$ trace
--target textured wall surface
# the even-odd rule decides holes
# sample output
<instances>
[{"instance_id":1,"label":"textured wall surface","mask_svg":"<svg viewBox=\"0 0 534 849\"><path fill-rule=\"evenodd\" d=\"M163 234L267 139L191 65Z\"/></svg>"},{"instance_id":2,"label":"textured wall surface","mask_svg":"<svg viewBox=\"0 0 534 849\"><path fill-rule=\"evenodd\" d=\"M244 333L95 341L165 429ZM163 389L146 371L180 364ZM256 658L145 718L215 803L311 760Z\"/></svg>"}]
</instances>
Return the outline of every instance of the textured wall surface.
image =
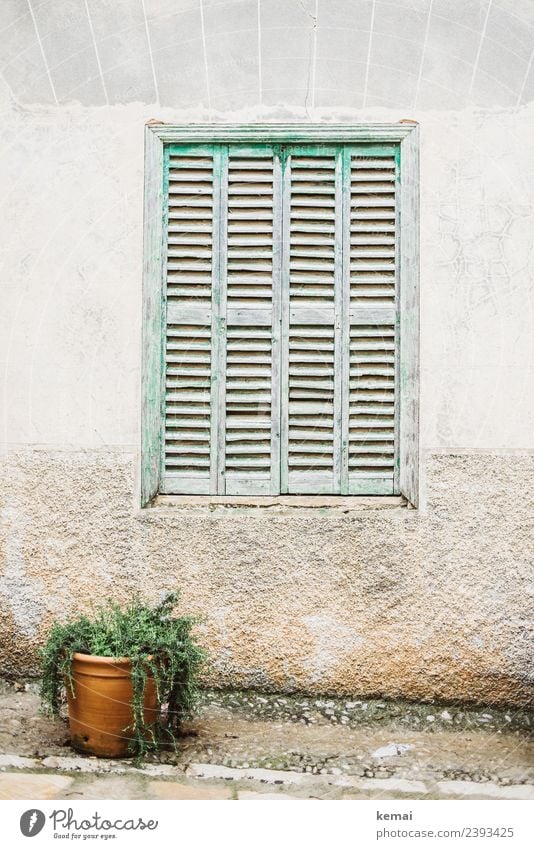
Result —
<instances>
[{"instance_id":1,"label":"textured wall surface","mask_svg":"<svg viewBox=\"0 0 534 849\"><path fill-rule=\"evenodd\" d=\"M141 326L143 149L144 122L153 115L168 121L193 121L199 114L132 104L123 107L14 108L3 116L0 178L7 191L0 205L0 225L6 237L0 246L3 309L0 313L0 364L6 402L3 406L3 438L11 446L26 444L83 447L126 446L131 449L137 444L139 413L138 396ZM534 320L534 248L534 143L534 104L517 110L409 113L421 122L421 266L422 428L425 447L518 451L534 448L534 353L531 330ZM367 111L315 110L315 120L397 120L405 113L388 110ZM299 112L280 109L268 110L270 119L299 118ZM240 120L258 120L259 110L250 109L240 113Z\"/></svg>"},{"instance_id":2,"label":"textured wall surface","mask_svg":"<svg viewBox=\"0 0 534 849\"><path fill-rule=\"evenodd\" d=\"M534 3L530 0L51 0L2 0L0 11L0 228L0 437L1 441L0 648L2 670L15 674L35 669L34 651L52 617L84 608L104 595L124 596L129 589L183 586L183 608L207 615L201 636L213 654L212 682L277 688L523 702L529 698L529 631L533 617L534 301ZM391 122L410 117L421 124L421 421L427 496L420 511L341 512L298 509L239 510L194 508L135 512L134 497L139 418L142 240L143 124L152 117L171 122L220 121Z\"/></svg>"},{"instance_id":3,"label":"textured wall surface","mask_svg":"<svg viewBox=\"0 0 534 849\"><path fill-rule=\"evenodd\" d=\"M51 617L68 614L112 594L119 598L135 587L156 599L165 588L183 587L183 608L206 616L200 633L213 658L212 683L310 691L526 702L532 692L528 674L530 654L528 635L533 598L527 592L534 552L534 497L530 483L534 474L534 458L461 455L432 456L428 459L429 509L425 515L403 508L344 513L331 509L280 508L154 509L132 513L132 459L125 454L55 453L36 451L17 454L3 469L6 568L1 584L2 669L12 672L32 669L32 653Z\"/></svg>"}]
</instances>

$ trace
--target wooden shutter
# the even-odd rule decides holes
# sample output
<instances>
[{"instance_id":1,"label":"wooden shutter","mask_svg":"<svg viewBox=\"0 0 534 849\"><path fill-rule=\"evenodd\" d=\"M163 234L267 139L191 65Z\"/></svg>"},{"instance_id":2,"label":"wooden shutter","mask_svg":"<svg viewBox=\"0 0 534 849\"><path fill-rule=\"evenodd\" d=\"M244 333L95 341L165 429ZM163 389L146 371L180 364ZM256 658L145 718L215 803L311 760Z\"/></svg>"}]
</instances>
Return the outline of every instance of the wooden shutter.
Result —
<instances>
[{"instance_id":1,"label":"wooden shutter","mask_svg":"<svg viewBox=\"0 0 534 849\"><path fill-rule=\"evenodd\" d=\"M279 405L280 277L281 184L279 156L268 146L243 147L233 146L229 150L227 172L227 223L222 229L227 241L220 251L224 266L222 278L226 357L221 357L221 377L224 387L224 442L219 464L224 478L219 489L227 494L278 494L280 474L279 435L280 409Z\"/></svg>"},{"instance_id":2,"label":"wooden shutter","mask_svg":"<svg viewBox=\"0 0 534 849\"><path fill-rule=\"evenodd\" d=\"M205 148L170 148L167 153L166 282L165 414L162 491L202 494L274 494L279 492L280 463L279 446L280 278L281 182L279 158L269 146L247 147L216 145Z\"/></svg>"},{"instance_id":3,"label":"wooden shutter","mask_svg":"<svg viewBox=\"0 0 534 849\"><path fill-rule=\"evenodd\" d=\"M291 147L287 151L284 172L284 213L283 312L287 311L282 352L282 372L285 390L282 400L282 490L290 493L391 494L397 490L397 366L396 271L397 215L395 196L398 169L394 147Z\"/></svg>"},{"instance_id":4,"label":"wooden shutter","mask_svg":"<svg viewBox=\"0 0 534 849\"><path fill-rule=\"evenodd\" d=\"M396 368L397 334L397 231L396 189L398 170L395 149L382 147L375 151L348 149L345 154L347 177L347 195L345 207L345 278L349 299L348 491L352 494L392 494L398 490L397 406L398 400Z\"/></svg>"},{"instance_id":5,"label":"wooden shutter","mask_svg":"<svg viewBox=\"0 0 534 849\"><path fill-rule=\"evenodd\" d=\"M399 491L398 422L399 418L398 217L396 189L399 175L397 150L394 146L259 145L168 146L165 154L167 207L164 222L166 245L165 392L161 492L204 494L392 494Z\"/></svg>"},{"instance_id":6,"label":"wooden shutter","mask_svg":"<svg viewBox=\"0 0 534 849\"><path fill-rule=\"evenodd\" d=\"M213 349L212 338L212 302L217 274L216 257L213 247L215 235L214 222L218 208L217 188L214 184L214 154L211 148L167 149L166 156L166 313L164 440L163 453L162 492L210 493L210 463L213 395L211 386Z\"/></svg>"},{"instance_id":7,"label":"wooden shutter","mask_svg":"<svg viewBox=\"0 0 534 849\"><path fill-rule=\"evenodd\" d=\"M284 230L283 307L284 315L282 429L282 491L290 493L334 493L339 475L340 396L335 392L336 370L339 364L339 327L336 323L341 283L341 257L340 250L341 204L340 155L336 150L322 147L293 147L288 150L284 171Z\"/></svg>"}]
</instances>

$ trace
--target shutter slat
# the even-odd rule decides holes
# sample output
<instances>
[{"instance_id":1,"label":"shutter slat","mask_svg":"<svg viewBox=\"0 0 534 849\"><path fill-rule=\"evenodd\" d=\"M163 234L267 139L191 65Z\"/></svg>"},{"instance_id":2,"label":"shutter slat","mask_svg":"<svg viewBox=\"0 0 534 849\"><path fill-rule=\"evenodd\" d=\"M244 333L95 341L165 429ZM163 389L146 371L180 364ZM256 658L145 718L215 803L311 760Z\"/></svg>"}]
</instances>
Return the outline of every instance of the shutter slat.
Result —
<instances>
[{"instance_id":1,"label":"shutter slat","mask_svg":"<svg viewBox=\"0 0 534 849\"><path fill-rule=\"evenodd\" d=\"M187 356L188 344L197 344L197 332L209 332L209 325L181 325L177 331L172 323L167 325L166 409L164 461L164 476L176 469L188 475L206 471L206 480L199 484L199 492L203 490L205 484L209 479L209 460L210 456L209 431L211 396L209 389L211 366L209 349L202 352L203 362L200 368L196 359ZM194 418L188 419L189 429L175 427L173 416L180 416L180 421L184 421L185 410ZM184 359L180 355L180 351L184 351Z\"/></svg>"},{"instance_id":2,"label":"shutter slat","mask_svg":"<svg viewBox=\"0 0 534 849\"><path fill-rule=\"evenodd\" d=\"M246 307L249 300L255 307L265 306L269 310L272 305L273 247L273 236L272 229L274 184L273 177L273 157L257 157L245 158L231 152L229 159L228 176L228 272L228 308ZM241 234L241 215L249 209L261 222L256 225L256 235L263 235L263 250L258 250L256 246L250 246ZM262 212L267 215L267 220L261 221ZM246 283L247 289L242 288Z\"/></svg>"},{"instance_id":3,"label":"shutter slat","mask_svg":"<svg viewBox=\"0 0 534 849\"><path fill-rule=\"evenodd\" d=\"M386 157L382 160L358 155L351 155L350 160L350 281L350 303L355 306L362 301L366 304L390 304L394 308L396 292L396 249L393 237L388 250L377 249L375 241L383 226L382 222L389 219L394 229L396 212L395 182L396 178L395 157ZM360 230L362 220L375 221L367 243Z\"/></svg>"},{"instance_id":4,"label":"shutter slat","mask_svg":"<svg viewBox=\"0 0 534 849\"><path fill-rule=\"evenodd\" d=\"M349 492L356 492L362 475L369 475L374 469L381 474L379 489L384 487L387 479L392 493L396 450L395 436L395 325L362 325L350 324L350 346L352 350L349 365L349 413L348 458ZM365 491L369 492L369 478L365 478ZM370 404L374 397L376 403Z\"/></svg>"},{"instance_id":5,"label":"shutter slat","mask_svg":"<svg viewBox=\"0 0 534 849\"><path fill-rule=\"evenodd\" d=\"M335 252L335 244L332 237L334 230L330 224L335 225L336 160L334 156L316 157L292 155L290 165L289 222L289 250L290 308L305 306L312 301L320 307L324 306L333 308L335 296L334 278ZM316 221L326 222L327 233L324 224L319 230L321 241L318 245L311 237L304 245L299 237L298 248L294 241L295 235L309 218ZM326 235L330 238L330 242L324 240ZM314 161L317 167L313 168Z\"/></svg>"},{"instance_id":6,"label":"shutter slat","mask_svg":"<svg viewBox=\"0 0 534 849\"><path fill-rule=\"evenodd\" d=\"M168 201L170 222L176 221L176 216L185 216L184 231L180 233L180 248L176 246L172 233L176 225L169 226L167 237L167 301L171 303L178 300L189 300L199 307L209 308L211 304L212 253L211 246L213 235L212 217L213 213L213 157L200 156L170 156L168 168ZM200 230L208 240L206 248L199 248L197 232Z\"/></svg>"},{"instance_id":7,"label":"shutter slat","mask_svg":"<svg viewBox=\"0 0 534 849\"><path fill-rule=\"evenodd\" d=\"M314 474L318 469L330 472L333 482L334 466L333 454L334 448L334 324L327 329L330 333L328 340L330 345L328 350L314 350L315 330L324 338L325 329L311 325L289 325L288 416L288 445L287 452L289 493L303 485L302 473ZM309 440L307 435L311 419L320 430L319 439ZM304 340L307 344L305 357L301 360L300 355L304 332Z\"/></svg>"}]
</instances>

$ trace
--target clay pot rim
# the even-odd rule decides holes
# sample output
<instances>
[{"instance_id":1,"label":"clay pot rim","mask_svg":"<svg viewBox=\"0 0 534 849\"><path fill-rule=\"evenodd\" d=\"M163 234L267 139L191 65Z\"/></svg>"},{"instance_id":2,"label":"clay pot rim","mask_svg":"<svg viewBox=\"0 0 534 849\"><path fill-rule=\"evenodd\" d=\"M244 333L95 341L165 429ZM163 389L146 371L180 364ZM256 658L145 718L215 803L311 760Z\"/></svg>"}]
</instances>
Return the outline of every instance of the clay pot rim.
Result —
<instances>
[{"instance_id":1,"label":"clay pot rim","mask_svg":"<svg viewBox=\"0 0 534 849\"><path fill-rule=\"evenodd\" d=\"M119 657L103 656L88 654L81 652L73 652L73 659L91 664L131 664L131 657ZM149 654L146 659L152 660L154 656Z\"/></svg>"}]
</instances>

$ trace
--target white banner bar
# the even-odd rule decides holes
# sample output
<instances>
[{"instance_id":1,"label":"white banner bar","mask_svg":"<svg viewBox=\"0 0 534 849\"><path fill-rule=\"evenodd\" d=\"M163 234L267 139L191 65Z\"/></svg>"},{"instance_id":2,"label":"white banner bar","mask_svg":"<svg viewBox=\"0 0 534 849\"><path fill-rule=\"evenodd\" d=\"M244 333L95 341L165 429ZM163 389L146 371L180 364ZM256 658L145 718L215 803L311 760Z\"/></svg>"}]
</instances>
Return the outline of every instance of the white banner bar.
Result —
<instances>
[{"instance_id":1,"label":"white banner bar","mask_svg":"<svg viewBox=\"0 0 534 849\"><path fill-rule=\"evenodd\" d=\"M2 826L2 845L6 847L55 847L68 844L127 847L157 847L161 849L219 847L223 849L311 849L390 847L405 849L452 847L458 849L531 849L533 842L533 803L524 801L435 801L429 800L333 801L295 800L281 794L282 805L276 807L263 805L258 802L276 800L276 794L265 792L239 793L241 800L249 800L253 804L237 805L219 801L99 801L4 801L0 803Z\"/></svg>"}]
</instances>

